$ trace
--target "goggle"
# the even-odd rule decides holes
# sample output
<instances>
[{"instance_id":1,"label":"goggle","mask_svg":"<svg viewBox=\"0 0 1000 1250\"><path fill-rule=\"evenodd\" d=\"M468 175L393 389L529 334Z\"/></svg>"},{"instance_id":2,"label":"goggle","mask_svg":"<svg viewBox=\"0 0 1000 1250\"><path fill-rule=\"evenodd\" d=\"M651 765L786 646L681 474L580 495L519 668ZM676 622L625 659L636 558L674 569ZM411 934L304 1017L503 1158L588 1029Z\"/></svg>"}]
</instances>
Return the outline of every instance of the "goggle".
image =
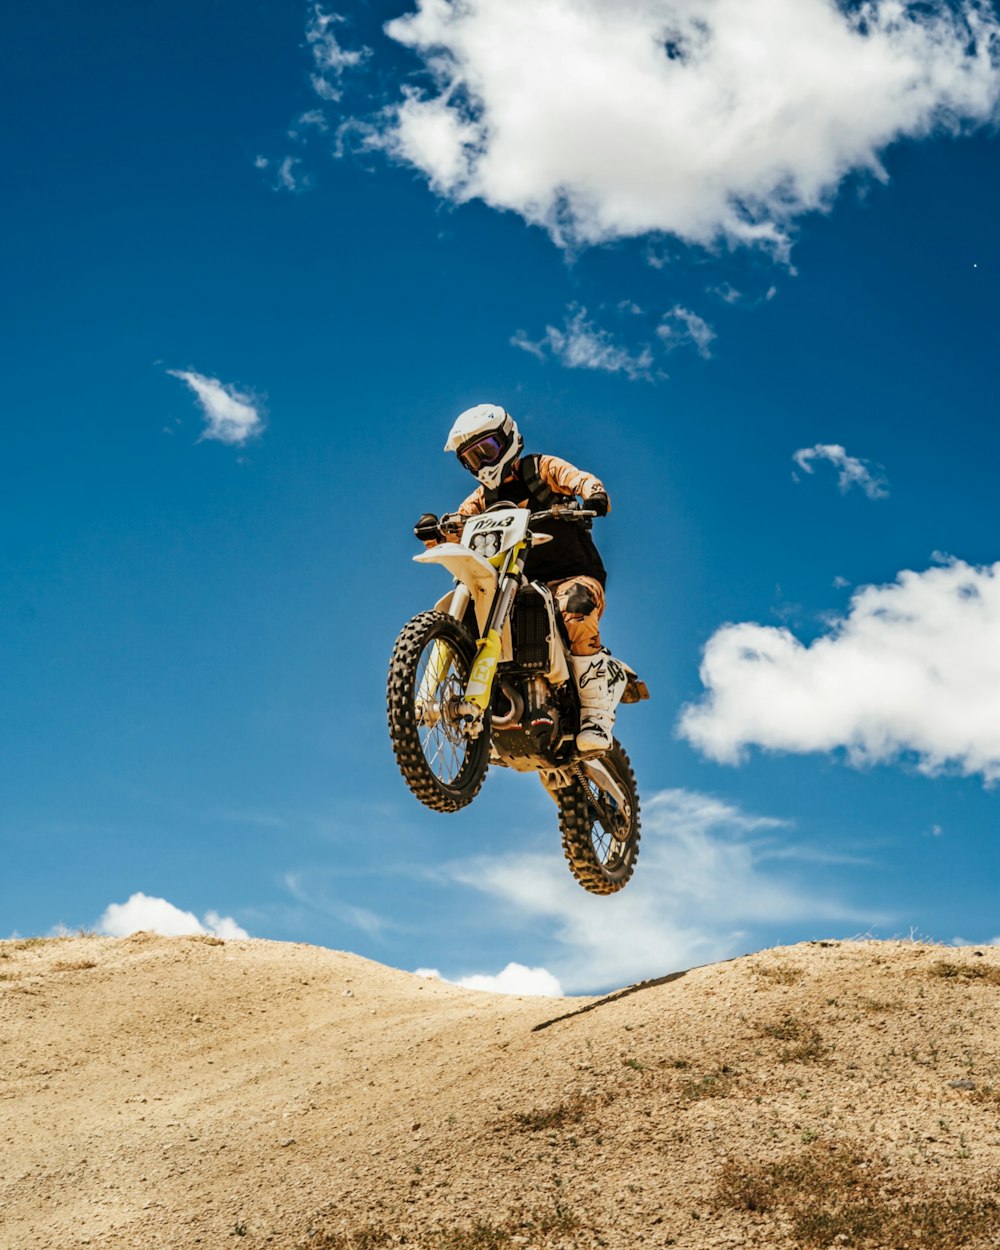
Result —
<instances>
[{"instance_id":1,"label":"goggle","mask_svg":"<svg viewBox=\"0 0 1000 1250\"><path fill-rule=\"evenodd\" d=\"M498 433L490 433L480 438L460 449L457 454L463 465L472 472L477 473L482 468L496 464L501 458L508 446L508 440Z\"/></svg>"}]
</instances>

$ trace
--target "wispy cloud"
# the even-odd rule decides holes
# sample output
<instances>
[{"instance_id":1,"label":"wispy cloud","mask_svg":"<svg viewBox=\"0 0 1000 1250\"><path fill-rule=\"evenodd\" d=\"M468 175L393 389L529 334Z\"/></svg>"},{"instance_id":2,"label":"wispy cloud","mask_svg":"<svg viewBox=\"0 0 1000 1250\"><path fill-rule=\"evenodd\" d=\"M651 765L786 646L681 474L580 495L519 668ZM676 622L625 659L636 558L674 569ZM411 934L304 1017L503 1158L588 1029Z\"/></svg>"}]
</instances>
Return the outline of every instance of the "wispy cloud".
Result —
<instances>
[{"instance_id":1,"label":"wispy cloud","mask_svg":"<svg viewBox=\"0 0 1000 1250\"><path fill-rule=\"evenodd\" d=\"M781 820L751 815L711 796L674 788L654 795L644 803L641 851L634 878L621 893L600 898L581 891L557 856L521 852L463 860L444 866L446 878L495 898L511 921L528 923L537 936L539 964L569 992L591 992L730 956L745 948L752 926L808 922L822 928L840 922L867 927L879 918L858 911L826 888L806 885L794 872L795 849L786 844L791 831ZM779 843L785 858L771 857Z\"/></svg>"},{"instance_id":2,"label":"wispy cloud","mask_svg":"<svg viewBox=\"0 0 1000 1250\"><path fill-rule=\"evenodd\" d=\"M845 493L853 486L857 486L871 499L887 498L889 493L888 484L881 467L848 454L843 446L835 444L817 444L812 447L797 450L792 457L797 466L807 474L814 473L813 461L827 461L838 470L838 485L841 493Z\"/></svg>"},{"instance_id":3,"label":"wispy cloud","mask_svg":"<svg viewBox=\"0 0 1000 1250\"><path fill-rule=\"evenodd\" d=\"M313 140L336 128L336 154L341 155L345 136L359 131L367 137L372 130L372 124L349 118L332 127L328 114L335 111L329 107L342 101L344 76L363 65L371 55L371 49L364 47L348 48L338 40L337 29L348 22L342 15L326 9L320 3L313 3L309 9L305 34L310 63L310 82L318 100L315 106L301 112L287 130L288 138L299 152L305 150ZM314 188L315 179L302 156L287 154L273 158L258 154L253 164L261 171L271 171L273 190L298 194Z\"/></svg>"},{"instance_id":4,"label":"wispy cloud","mask_svg":"<svg viewBox=\"0 0 1000 1250\"><path fill-rule=\"evenodd\" d=\"M1000 94L1000 17L986 0L931 0L921 5L885 0L846 5L817 0L630 0L604 4L559 0L416 0L416 8L385 27L390 36L422 58L432 85L405 84L398 102L378 115L379 142L393 155L421 170L438 193L459 202L477 199L545 227L559 244L576 246L664 232L699 246L721 240L785 253L798 216L828 207L839 185L854 171L885 178L879 154L897 141L992 121ZM330 38L332 19L318 10L316 44ZM332 91L344 54L334 41Z\"/></svg>"},{"instance_id":5,"label":"wispy cloud","mask_svg":"<svg viewBox=\"0 0 1000 1250\"><path fill-rule=\"evenodd\" d=\"M214 911L208 911L200 922L193 912L183 911L165 899L136 892L124 903L112 903L107 907L96 926L98 933L118 937L141 931L153 932L165 936L179 936L195 934L210 934L226 939L246 938L250 935L230 917L220 915Z\"/></svg>"},{"instance_id":6,"label":"wispy cloud","mask_svg":"<svg viewBox=\"0 0 1000 1250\"><path fill-rule=\"evenodd\" d=\"M345 71L358 67L370 54L369 48L351 49L343 47L337 38L335 31L337 26L346 21L341 15L325 9L319 4L313 4L306 28L306 36L313 62L312 85L320 99L327 102L339 100L341 95L340 83Z\"/></svg>"},{"instance_id":7,"label":"wispy cloud","mask_svg":"<svg viewBox=\"0 0 1000 1250\"><path fill-rule=\"evenodd\" d=\"M232 386L193 371L167 370L169 374L185 382L196 396L206 422L201 438L241 446L260 434L264 427L264 417L260 402L250 394L242 393Z\"/></svg>"},{"instance_id":8,"label":"wispy cloud","mask_svg":"<svg viewBox=\"0 0 1000 1250\"><path fill-rule=\"evenodd\" d=\"M730 306L737 306L751 309L774 299L777 293L777 286L771 285L762 293L755 295L749 295L733 286L730 282L724 281L716 286L708 288L710 294L714 295Z\"/></svg>"},{"instance_id":9,"label":"wispy cloud","mask_svg":"<svg viewBox=\"0 0 1000 1250\"><path fill-rule=\"evenodd\" d=\"M738 763L752 745L775 751L802 753L843 750L851 764L862 765L913 757L919 769L929 775L946 770L983 777L988 784L1000 782L1000 564L977 567L955 559L941 567L901 572L893 584L862 587L852 597L847 615L807 646L786 629L747 623L722 626L708 642L700 671L705 694L681 713L680 732L706 755L721 762Z\"/></svg>"},{"instance_id":10,"label":"wispy cloud","mask_svg":"<svg viewBox=\"0 0 1000 1250\"><path fill-rule=\"evenodd\" d=\"M532 339L521 329L510 340L511 344L543 361L550 357L567 368L581 368L623 375L631 380L652 381L667 375L655 365L657 352L662 355L684 347L692 347L705 359L711 356L710 345L716 337L715 332L702 317L678 304L663 315L656 329L655 349L648 341L630 347L611 330L601 324L582 306L574 304L568 307L562 326L547 325L541 339ZM633 302L621 301L615 311L619 320L640 315L643 310Z\"/></svg>"},{"instance_id":11,"label":"wispy cloud","mask_svg":"<svg viewBox=\"0 0 1000 1250\"><path fill-rule=\"evenodd\" d=\"M288 133L291 139L298 139L311 132L323 134L327 133L329 129L329 124L325 114L321 108L315 108L303 112L297 119Z\"/></svg>"},{"instance_id":12,"label":"wispy cloud","mask_svg":"<svg viewBox=\"0 0 1000 1250\"><path fill-rule=\"evenodd\" d=\"M301 158L289 155L279 160L274 161L262 155L258 155L253 163L258 170L273 172L273 189L295 193L299 193L309 189L315 184L312 175L307 171ZM291 137L298 137L294 132L290 132Z\"/></svg>"},{"instance_id":13,"label":"wispy cloud","mask_svg":"<svg viewBox=\"0 0 1000 1250\"><path fill-rule=\"evenodd\" d=\"M336 919L344 925L357 930L374 939L379 939L387 930L397 928L396 924L368 908L344 901L326 892L323 874L314 873L307 879L301 872L287 872L284 878L285 887L296 901L311 910Z\"/></svg>"},{"instance_id":14,"label":"wispy cloud","mask_svg":"<svg viewBox=\"0 0 1000 1250\"><path fill-rule=\"evenodd\" d=\"M600 326L588 316L586 308L572 305L562 327L547 325L541 340L533 341L521 330L511 338L511 344L542 359L549 355L565 366L571 368L581 368L622 374L631 379L650 379L654 357L648 345L632 350L619 343L610 331Z\"/></svg>"},{"instance_id":15,"label":"wispy cloud","mask_svg":"<svg viewBox=\"0 0 1000 1250\"><path fill-rule=\"evenodd\" d=\"M711 357L710 343L717 337L715 332L701 316L677 304L662 319L657 329L657 334L669 352L685 346L693 346L703 358L707 359Z\"/></svg>"}]
</instances>

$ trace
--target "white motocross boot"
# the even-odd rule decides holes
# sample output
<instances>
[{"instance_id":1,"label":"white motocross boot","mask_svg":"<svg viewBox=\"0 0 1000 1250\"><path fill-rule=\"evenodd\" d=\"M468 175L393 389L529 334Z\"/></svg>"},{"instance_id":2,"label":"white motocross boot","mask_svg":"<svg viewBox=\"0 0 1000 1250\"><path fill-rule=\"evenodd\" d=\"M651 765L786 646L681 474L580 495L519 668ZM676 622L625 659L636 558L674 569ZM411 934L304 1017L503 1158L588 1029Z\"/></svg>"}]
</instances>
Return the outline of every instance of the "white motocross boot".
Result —
<instances>
[{"instance_id":1,"label":"white motocross boot","mask_svg":"<svg viewBox=\"0 0 1000 1250\"><path fill-rule=\"evenodd\" d=\"M605 751L612 746L615 710L627 683L627 675L622 665L615 660L606 648L594 655L588 656L569 655L580 698L581 722L576 742L579 751L589 753Z\"/></svg>"}]
</instances>

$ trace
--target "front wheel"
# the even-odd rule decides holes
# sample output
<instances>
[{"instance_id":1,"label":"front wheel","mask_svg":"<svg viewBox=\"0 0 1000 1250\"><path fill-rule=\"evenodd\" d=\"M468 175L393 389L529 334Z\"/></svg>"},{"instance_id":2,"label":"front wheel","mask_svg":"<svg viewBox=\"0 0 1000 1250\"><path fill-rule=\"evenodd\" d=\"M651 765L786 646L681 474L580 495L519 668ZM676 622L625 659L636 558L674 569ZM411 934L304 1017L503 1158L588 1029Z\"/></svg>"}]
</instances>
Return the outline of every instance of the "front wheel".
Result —
<instances>
[{"instance_id":1,"label":"front wheel","mask_svg":"<svg viewBox=\"0 0 1000 1250\"><path fill-rule=\"evenodd\" d=\"M594 777L584 771L584 780L576 780L573 785L557 792L557 799L564 851L572 873L582 887L593 894L610 894L624 887L632 876L639 849L639 803L634 773L624 750L616 739L612 748L599 758L612 777L624 802L615 797Z\"/></svg>"},{"instance_id":2,"label":"front wheel","mask_svg":"<svg viewBox=\"0 0 1000 1250\"><path fill-rule=\"evenodd\" d=\"M483 724L477 737L469 736L456 712L475 657L476 644L466 627L445 612L427 611L413 618L401 631L392 654L387 685L387 709L390 734L395 756L406 784L417 799L432 810L454 812L469 804L479 791L488 769L489 723Z\"/></svg>"}]
</instances>

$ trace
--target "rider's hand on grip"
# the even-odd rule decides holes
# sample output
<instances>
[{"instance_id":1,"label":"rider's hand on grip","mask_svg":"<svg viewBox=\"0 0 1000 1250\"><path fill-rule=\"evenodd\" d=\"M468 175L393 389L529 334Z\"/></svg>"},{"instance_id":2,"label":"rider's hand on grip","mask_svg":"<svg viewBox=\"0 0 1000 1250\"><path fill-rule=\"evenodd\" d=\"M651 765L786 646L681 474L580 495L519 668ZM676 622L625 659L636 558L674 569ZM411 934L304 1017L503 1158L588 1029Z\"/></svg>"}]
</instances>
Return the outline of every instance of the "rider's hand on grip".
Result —
<instances>
[{"instance_id":1,"label":"rider's hand on grip","mask_svg":"<svg viewBox=\"0 0 1000 1250\"><path fill-rule=\"evenodd\" d=\"M604 492L598 492L589 497L584 500L584 506L588 509L596 513L598 517L603 517L607 515L609 510L609 498Z\"/></svg>"},{"instance_id":2,"label":"rider's hand on grip","mask_svg":"<svg viewBox=\"0 0 1000 1250\"><path fill-rule=\"evenodd\" d=\"M414 528L414 534L420 540L426 542L440 541L442 537L438 519L435 514L426 513L421 515Z\"/></svg>"}]
</instances>

